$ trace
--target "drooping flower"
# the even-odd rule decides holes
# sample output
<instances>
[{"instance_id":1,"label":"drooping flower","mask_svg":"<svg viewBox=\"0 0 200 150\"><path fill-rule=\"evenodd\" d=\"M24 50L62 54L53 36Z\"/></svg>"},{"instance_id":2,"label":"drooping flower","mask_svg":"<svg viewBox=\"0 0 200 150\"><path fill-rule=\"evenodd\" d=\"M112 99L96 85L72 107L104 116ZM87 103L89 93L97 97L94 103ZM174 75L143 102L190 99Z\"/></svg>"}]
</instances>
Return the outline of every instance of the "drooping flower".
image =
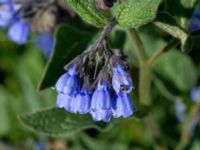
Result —
<instances>
[{"instance_id":1,"label":"drooping flower","mask_svg":"<svg viewBox=\"0 0 200 150\"><path fill-rule=\"evenodd\" d=\"M130 93L132 91L133 87L132 79L131 78L129 74L125 71L123 69L119 64L116 64L113 69L113 73L112 84L114 89L116 93L118 93L122 90L127 91L125 92Z\"/></svg>"},{"instance_id":2,"label":"drooping flower","mask_svg":"<svg viewBox=\"0 0 200 150\"><path fill-rule=\"evenodd\" d=\"M115 118L123 117L126 118L131 116L136 110L133 105L132 101L128 95L123 91L121 91L118 95L113 98L112 109L114 119Z\"/></svg>"},{"instance_id":3,"label":"drooping flower","mask_svg":"<svg viewBox=\"0 0 200 150\"><path fill-rule=\"evenodd\" d=\"M29 22L24 21L20 20L16 20L18 21L15 21L9 29L8 34L8 35L10 39L11 40L21 45L26 43L28 39L30 31L30 27Z\"/></svg>"},{"instance_id":4,"label":"drooping flower","mask_svg":"<svg viewBox=\"0 0 200 150\"><path fill-rule=\"evenodd\" d=\"M67 95L71 96L75 93L73 92L76 91L78 86L77 80L76 65L73 65L68 71L68 72L62 75L58 80L55 87L58 93L66 94Z\"/></svg>"},{"instance_id":5,"label":"drooping flower","mask_svg":"<svg viewBox=\"0 0 200 150\"><path fill-rule=\"evenodd\" d=\"M73 98L71 101L70 108L71 108L70 111L75 113L79 112L81 114L85 114L89 112L90 110L91 101L91 97L89 93L87 88L85 86L82 91L78 92Z\"/></svg>"},{"instance_id":6,"label":"drooping flower","mask_svg":"<svg viewBox=\"0 0 200 150\"><path fill-rule=\"evenodd\" d=\"M102 84L99 80L97 88L94 92L92 96L91 106L91 110L90 112L94 120L97 121L104 120L102 121L109 122L110 120L112 115L111 104L111 98L110 94L108 90L107 83L108 85L107 81L104 81Z\"/></svg>"},{"instance_id":7,"label":"drooping flower","mask_svg":"<svg viewBox=\"0 0 200 150\"><path fill-rule=\"evenodd\" d=\"M64 108L65 110L70 112L70 105L72 98L71 96L65 94L59 93L57 97L56 106L58 108Z\"/></svg>"}]
</instances>

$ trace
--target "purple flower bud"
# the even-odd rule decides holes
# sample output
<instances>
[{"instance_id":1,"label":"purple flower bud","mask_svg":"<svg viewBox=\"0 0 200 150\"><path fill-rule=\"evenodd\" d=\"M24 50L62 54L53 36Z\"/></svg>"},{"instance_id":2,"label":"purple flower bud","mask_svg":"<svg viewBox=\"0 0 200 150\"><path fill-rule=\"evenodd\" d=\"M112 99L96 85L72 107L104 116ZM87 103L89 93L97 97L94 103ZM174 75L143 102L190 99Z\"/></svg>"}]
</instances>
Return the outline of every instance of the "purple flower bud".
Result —
<instances>
[{"instance_id":1,"label":"purple flower bud","mask_svg":"<svg viewBox=\"0 0 200 150\"><path fill-rule=\"evenodd\" d=\"M70 105L72 98L71 96L64 94L58 94L56 103L56 107L59 108L66 108L64 109L70 112Z\"/></svg>"},{"instance_id":2,"label":"purple flower bud","mask_svg":"<svg viewBox=\"0 0 200 150\"><path fill-rule=\"evenodd\" d=\"M14 22L12 26L11 26L9 30L8 35L10 39L11 40L21 45L21 44L25 44L27 42L29 35L30 30L30 26L28 22L24 22L20 20L18 20Z\"/></svg>"},{"instance_id":3,"label":"purple flower bud","mask_svg":"<svg viewBox=\"0 0 200 150\"><path fill-rule=\"evenodd\" d=\"M107 81L104 81L104 82L102 85L99 80L98 86L94 93L93 93L91 105L91 112L89 112L93 115L92 116L95 121L99 121L102 120L106 122L109 122L110 119L112 114L111 107L111 99L110 94L107 87Z\"/></svg>"},{"instance_id":4,"label":"purple flower bud","mask_svg":"<svg viewBox=\"0 0 200 150\"><path fill-rule=\"evenodd\" d=\"M77 81L76 75L77 77L76 70L76 65L75 65L73 66L69 69L67 73L63 74L58 80L56 84L56 89L58 93L61 93L71 96L75 93L73 92L76 91L78 86Z\"/></svg>"},{"instance_id":5,"label":"purple flower bud","mask_svg":"<svg viewBox=\"0 0 200 150\"><path fill-rule=\"evenodd\" d=\"M89 112L90 111L91 99L90 95L87 88L84 88L83 90L76 95L74 97L71 102L71 112L75 112L73 113L79 112L81 114L85 114Z\"/></svg>"},{"instance_id":6,"label":"purple flower bud","mask_svg":"<svg viewBox=\"0 0 200 150\"><path fill-rule=\"evenodd\" d=\"M200 87L196 87L192 89L190 93L190 97L193 102L195 102L199 100L200 100Z\"/></svg>"},{"instance_id":7,"label":"purple flower bud","mask_svg":"<svg viewBox=\"0 0 200 150\"><path fill-rule=\"evenodd\" d=\"M126 118L131 116L136 110L133 106L132 100L130 98L124 91L122 91L117 95L119 96L114 97L112 105L113 117L116 118L122 117Z\"/></svg>"},{"instance_id":8,"label":"purple flower bud","mask_svg":"<svg viewBox=\"0 0 200 150\"><path fill-rule=\"evenodd\" d=\"M119 64L115 64L117 65L113 68L113 72L114 74L112 80L112 84L114 89L116 93L119 93L122 89L126 91L128 93L130 93L132 91L133 87L133 85L132 80L130 76L127 72L123 70L121 66Z\"/></svg>"}]
</instances>

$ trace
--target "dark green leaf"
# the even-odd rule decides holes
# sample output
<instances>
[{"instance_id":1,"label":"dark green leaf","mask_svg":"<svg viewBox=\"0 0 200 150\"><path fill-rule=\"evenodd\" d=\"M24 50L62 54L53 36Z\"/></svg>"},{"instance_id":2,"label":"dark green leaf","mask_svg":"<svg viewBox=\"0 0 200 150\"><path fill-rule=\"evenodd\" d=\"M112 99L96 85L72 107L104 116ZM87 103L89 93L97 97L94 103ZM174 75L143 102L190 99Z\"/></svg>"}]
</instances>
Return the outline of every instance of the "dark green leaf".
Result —
<instances>
[{"instance_id":1,"label":"dark green leaf","mask_svg":"<svg viewBox=\"0 0 200 150\"><path fill-rule=\"evenodd\" d=\"M53 108L49 109L48 109L31 114L25 115L20 116L20 119L24 125L31 129L31 130L39 132L53 136L65 136L86 129L90 128L94 128L99 130L103 130L106 126L106 124L101 122L98 123L93 121L90 115L86 115L74 114L66 112L64 109ZM112 124L108 125L111 126L111 125Z\"/></svg>"},{"instance_id":2,"label":"dark green leaf","mask_svg":"<svg viewBox=\"0 0 200 150\"><path fill-rule=\"evenodd\" d=\"M62 25L57 28L57 29L55 37L56 41L55 44L53 56L51 58L48 62L40 84L39 85L38 89L41 90L54 85L61 74L64 73L64 69L63 69L65 65L79 54L84 51L87 47L92 38L93 38L94 34L87 32L81 30L71 26L67 25Z\"/></svg>"},{"instance_id":3,"label":"dark green leaf","mask_svg":"<svg viewBox=\"0 0 200 150\"><path fill-rule=\"evenodd\" d=\"M192 39L191 38L187 32L183 29L180 27L179 26L175 20L170 14L166 13L158 13L158 15L155 22L153 23L157 26L173 36L174 37L180 39L181 43L181 47L182 51L187 52L189 52L191 49L193 45Z\"/></svg>"},{"instance_id":4,"label":"dark green leaf","mask_svg":"<svg viewBox=\"0 0 200 150\"><path fill-rule=\"evenodd\" d=\"M113 12L116 19L120 25L121 26L127 28L133 28L138 27L142 25L146 24L154 19L156 15L158 7L161 1L162 0L145 0L147 1L141 0L126 0L116 4L113 9Z\"/></svg>"}]
</instances>

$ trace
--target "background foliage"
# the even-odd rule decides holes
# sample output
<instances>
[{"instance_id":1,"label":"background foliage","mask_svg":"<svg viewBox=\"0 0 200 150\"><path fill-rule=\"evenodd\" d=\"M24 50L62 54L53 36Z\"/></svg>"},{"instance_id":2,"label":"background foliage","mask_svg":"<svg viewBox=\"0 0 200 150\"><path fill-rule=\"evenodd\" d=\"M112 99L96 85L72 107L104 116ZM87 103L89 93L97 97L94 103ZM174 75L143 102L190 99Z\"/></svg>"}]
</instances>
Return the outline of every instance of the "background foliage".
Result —
<instances>
[{"instance_id":1,"label":"background foliage","mask_svg":"<svg viewBox=\"0 0 200 150\"><path fill-rule=\"evenodd\" d=\"M47 148L58 149L80 150L84 149L89 150L119 150L166 149L182 149L199 150L200 146L200 132L198 123L194 125L194 120L198 120L200 116L199 111L200 106L199 102L193 103L189 96L190 91L194 86L199 86L200 68L200 57L199 46L200 36L196 33L189 33L188 28L193 13L199 0L163 0L149 0L145 1L141 0L125 0L121 4L115 3L112 9L105 13L101 10L96 8L94 0L68 0L68 4L72 7L77 14L71 22L57 26L54 34L55 40L52 57L46 61L40 49L33 43L35 36L31 37L29 43L23 46L19 46L11 42L7 39L5 30L0 30L0 121L0 149L42 149L43 145ZM83 51L97 39L102 29L114 16L119 23L112 31L109 38L110 46L118 48L122 48L129 57L131 75L135 83L135 91L131 95L138 111L131 118L127 119L112 120L109 124L93 122L90 116L71 114L64 111L53 108L55 105L56 93L52 88L60 75L64 72L64 66ZM151 103L139 101L141 97L146 95L146 89L139 88L140 76L141 67L145 68L140 56L138 58L137 44L133 40L134 32L130 33L131 28L136 28L144 45L144 51L149 59L151 74L151 92L150 90ZM177 119L175 105L180 100L185 104L186 108L185 114L186 118L182 123ZM155 61L150 59L161 49L169 43L170 49ZM176 46L171 46L174 42Z\"/></svg>"}]
</instances>

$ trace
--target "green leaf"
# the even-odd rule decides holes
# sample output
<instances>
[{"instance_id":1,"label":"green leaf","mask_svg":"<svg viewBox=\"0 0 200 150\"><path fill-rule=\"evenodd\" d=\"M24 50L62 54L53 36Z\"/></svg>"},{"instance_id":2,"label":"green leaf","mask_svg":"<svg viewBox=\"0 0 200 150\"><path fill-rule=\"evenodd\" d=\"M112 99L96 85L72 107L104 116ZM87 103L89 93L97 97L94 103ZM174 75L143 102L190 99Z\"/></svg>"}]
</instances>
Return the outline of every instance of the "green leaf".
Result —
<instances>
[{"instance_id":1,"label":"green leaf","mask_svg":"<svg viewBox=\"0 0 200 150\"><path fill-rule=\"evenodd\" d=\"M192 49L193 43L192 39L191 38L187 32L183 29L180 27L179 26L175 20L170 14L166 13L158 13L158 15L155 22L153 23L157 26L173 36L174 37L180 39L181 43L181 47L182 51L187 52L188 52Z\"/></svg>"},{"instance_id":2,"label":"green leaf","mask_svg":"<svg viewBox=\"0 0 200 150\"><path fill-rule=\"evenodd\" d=\"M63 109L54 108L50 108L45 110L39 111L35 113L26 115L21 115L19 118L25 126L32 130L53 136L66 136L82 130L90 128L94 128L100 130L104 130L106 126L106 124L101 122L97 123L93 121L90 115L84 115L68 113Z\"/></svg>"},{"instance_id":3,"label":"green leaf","mask_svg":"<svg viewBox=\"0 0 200 150\"><path fill-rule=\"evenodd\" d=\"M164 77L169 80L176 85L176 87L183 91L189 90L196 85L197 77L196 69L193 63L189 57L180 52L176 50L171 50L160 58L157 62L155 66L155 71L162 75Z\"/></svg>"},{"instance_id":4,"label":"green leaf","mask_svg":"<svg viewBox=\"0 0 200 150\"><path fill-rule=\"evenodd\" d=\"M82 18L83 19L89 23L97 27L102 27L106 25L107 23L107 19L100 10L96 8L95 0L68 0L67 2Z\"/></svg>"},{"instance_id":5,"label":"green leaf","mask_svg":"<svg viewBox=\"0 0 200 150\"><path fill-rule=\"evenodd\" d=\"M75 57L86 49L89 43L92 39L94 35L94 34L87 32L81 30L76 28L69 25L62 25L57 28L57 29L55 37L56 40L53 55L50 60L49 60L44 73L41 81L39 85L38 90L41 90L54 85L59 77L64 73L64 66Z\"/></svg>"},{"instance_id":6,"label":"green leaf","mask_svg":"<svg viewBox=\"0 0 200 150\"><path fill-rule=\"evenodd\" d=\"M161 0L125 0L120 3L118 3L114 6L113 11L114 15L120 26L124 27L125 28L135 28L143 25L146 24L154 19L156 15L159 4L160 4Z\"/></svg>"}]
</instances>

